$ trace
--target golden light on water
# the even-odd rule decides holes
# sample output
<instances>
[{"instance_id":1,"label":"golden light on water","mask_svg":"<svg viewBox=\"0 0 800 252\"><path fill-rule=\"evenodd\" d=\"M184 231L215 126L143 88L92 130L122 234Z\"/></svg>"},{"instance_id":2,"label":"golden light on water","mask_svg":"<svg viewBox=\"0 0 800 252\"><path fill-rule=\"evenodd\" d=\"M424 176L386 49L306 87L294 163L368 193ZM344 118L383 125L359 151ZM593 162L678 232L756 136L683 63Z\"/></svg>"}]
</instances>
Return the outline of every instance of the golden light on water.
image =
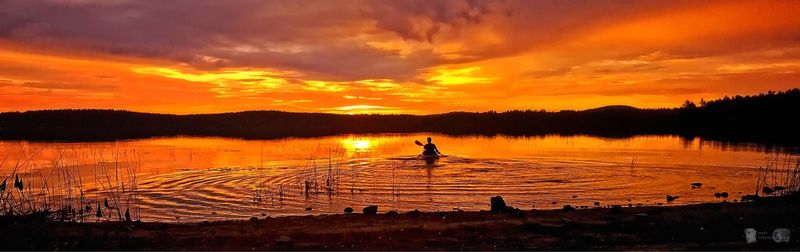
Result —
<instances>
[{"instance_id":1,"label":"golden light on water","mask_svg":"<svg viewBox=\"0 0 800 252\"><path fill-rule=\"evenodd\" d=\"M369 139L356 139L349 138L345 139L339 140L343 148L349 152L362 152L367 151L369 150L371 146L373 141Z\"/></svg>"}]
</instances>

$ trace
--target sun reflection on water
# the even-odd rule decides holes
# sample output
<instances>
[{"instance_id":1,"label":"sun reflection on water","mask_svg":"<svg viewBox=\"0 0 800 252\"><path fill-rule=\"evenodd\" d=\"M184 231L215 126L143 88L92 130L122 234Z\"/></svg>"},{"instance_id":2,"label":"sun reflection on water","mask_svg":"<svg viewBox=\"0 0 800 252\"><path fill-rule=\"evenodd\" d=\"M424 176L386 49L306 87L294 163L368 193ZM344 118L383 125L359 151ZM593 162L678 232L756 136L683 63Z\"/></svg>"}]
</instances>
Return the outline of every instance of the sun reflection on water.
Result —
<instances>
[{"instance_id":1,"label":"sun reflection on water","mask_svg":"<svg viewBox=\"0 0 800 252\"><path fill-rule=\"evenodd\" d=\"M370 150L373 145L373 141L369 139L359 139L348 138L344 139L341 139L340 142L342 144L343 148L349 152L365 152Z\"/></svg>"}]
</instances>

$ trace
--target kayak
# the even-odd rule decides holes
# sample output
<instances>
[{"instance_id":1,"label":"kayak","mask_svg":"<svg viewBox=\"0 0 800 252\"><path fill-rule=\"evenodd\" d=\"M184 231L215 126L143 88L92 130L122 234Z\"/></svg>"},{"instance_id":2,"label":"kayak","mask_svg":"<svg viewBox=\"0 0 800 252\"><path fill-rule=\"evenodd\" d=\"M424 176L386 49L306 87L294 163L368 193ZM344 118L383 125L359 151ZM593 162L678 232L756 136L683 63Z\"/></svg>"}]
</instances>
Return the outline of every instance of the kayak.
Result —
<instances>
[{"instance_id":1,"label":"kayak","mask_svg":"<svg viewBox=\"0 0 800 252\"><path fill-rule=\"evenodd\" d=\"M421 159L426 161L426 163L430 164L434 163L441 157L446 157L445 155L433 154L428 155L424 154L421 154L418 156L420 160ZM415 140L414 143L419 146L425 146L424 144L419 141Z\"/></svg>"},{"instance_id":2,"label":"kayak","mask_svg":"<svg viewBox=\"0 0 800 252\"><path fill-rule=\"evenodd\" d=\"M426 164L433 164L437 162L441 156L439 155L424 155L420 154L419 157L420 159L425 161Z\"/></svg>"}]
</instances>

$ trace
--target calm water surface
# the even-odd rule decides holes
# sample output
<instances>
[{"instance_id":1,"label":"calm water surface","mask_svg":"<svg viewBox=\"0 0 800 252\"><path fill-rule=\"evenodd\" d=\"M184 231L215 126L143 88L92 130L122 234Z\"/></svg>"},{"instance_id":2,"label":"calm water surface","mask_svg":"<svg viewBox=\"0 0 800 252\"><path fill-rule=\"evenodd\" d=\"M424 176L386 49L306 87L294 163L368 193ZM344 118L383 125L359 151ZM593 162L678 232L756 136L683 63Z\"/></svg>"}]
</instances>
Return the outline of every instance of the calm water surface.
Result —
<instances>
[{"instance_id":1,"label":"calm water surface","mask_svg":"<svg viewBox=\"0 0 800 252\"><path fill-rule=\"evenodd\" d=\"M454 137L431 135L439 149L449 156L431 164L416 158L422 149L412 141L424 141L427 134L402 135L358 135L270 140L249 140L184 137L94 143L35 143L14 141L0 142L0 158L5 158L0 174L8 176L16 165L35 193L48 179L51 189L40 189L50 195L75 195L79 184L88 202L100 203L116 189L120 204L134 209L134 215L148 221L195 221L251 217L341 213L346 206L358 210L368 205L378 205L381 212L392 210L450 211L457 209L472 211L489 209L489 196L502 195L509 205L523 209L560 208L564 205L583 206L622 204L682 204L722 201L714 196L714 192L728 192L732 201L755 191L759 167L777 158L796 158L791 155L775 153L760 146L727 145L698 139L686 141L678 137L645 136L622 139L611 139L582 136L555 136L524 138L500 137ZM667 194L681 196L672 203L664 202ZM703 182L703 187L691 189L691 182Z\"/></svg>"}]
</instances>

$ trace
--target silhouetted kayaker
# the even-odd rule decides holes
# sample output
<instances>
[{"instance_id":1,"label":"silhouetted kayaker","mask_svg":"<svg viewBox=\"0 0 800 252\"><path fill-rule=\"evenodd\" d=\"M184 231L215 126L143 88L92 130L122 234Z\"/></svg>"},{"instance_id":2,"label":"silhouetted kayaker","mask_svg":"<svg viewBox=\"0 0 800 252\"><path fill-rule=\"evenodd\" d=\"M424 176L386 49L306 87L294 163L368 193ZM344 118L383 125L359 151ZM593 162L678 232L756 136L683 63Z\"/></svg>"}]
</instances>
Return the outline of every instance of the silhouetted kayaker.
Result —
<instances>
[{"instance_id":1,"label":"silhouetted kayaker","mask_svg":"<svg viewBox=\"0 0 800 252\"><path fill-rule=\"evenodd\" d=\"M432 139L433 138L429 137L427 139L427 144L426 144L423 146L424 150L422 154L422 155L426 156L443 155L437 148L435 144L432 143Z\"/></svg>"}]
</instances>

